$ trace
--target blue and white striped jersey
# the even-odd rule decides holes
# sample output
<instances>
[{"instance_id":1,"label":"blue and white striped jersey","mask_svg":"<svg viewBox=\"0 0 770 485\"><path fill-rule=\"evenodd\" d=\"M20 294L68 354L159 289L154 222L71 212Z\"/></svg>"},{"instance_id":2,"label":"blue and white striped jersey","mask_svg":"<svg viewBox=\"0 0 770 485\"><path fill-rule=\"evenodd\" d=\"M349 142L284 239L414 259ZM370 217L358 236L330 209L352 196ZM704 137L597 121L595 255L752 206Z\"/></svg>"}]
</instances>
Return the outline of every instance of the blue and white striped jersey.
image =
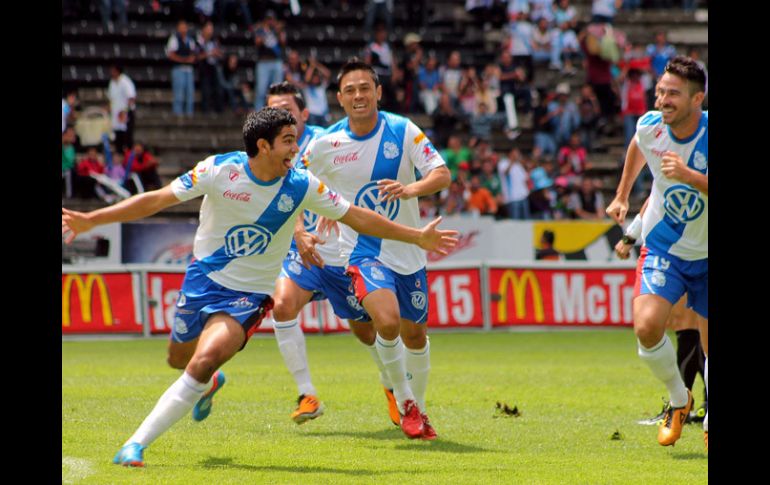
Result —
<instances>
[{"instance_id":1,"label":"blue and white striped jersey","mask_svg":"<svg viewBox=\"0 0 770 485\"><path fill-rule=\"evenodd\" d=\"M194 169L174 180L171 186L176 197L183 201L204 195L200 213L200 223L195 235L193 253L196 261L192 263L198 265L209 278L225 287L235 290L271 294L274 290L274 284L290 246L297 212L306 208L335 220L343 216L351 204L332 191L306 170L290 170L286 176L266 182L258 180L249 168L247 153L238 151L211 156L198 163Z\"/></svg>"},{"instance_id":2,"label":"blue and white striped jersey","mask_svg":"<svg viewBox=\"0 0 770 485\"><path fill-rule=\"evenodd\" d=\"M682 140L675 138L668 126L663 123L660 111L650 111L640 118L637 124L636 141L639 148L642 152L654 177L650 201L642 219L642 236L644 244L660 252L667 253L688 261L698 260L708 258L708 196L689 185L665 177L661 171L661 162L664 151L672 151L678 153L691 169L708 175L708 112L704 111L701 117L699 127L691 137Z\"/></svg>"},{"instance_id":3,"label":"blue and white striped jersey","mask_svg":"<svg viewBox=\"0 0 770 485\"><path fill-rule=\"evenodd\" d=\"M432 170L446 163L423 132L407 118L380 110L378 121L374 129L367 135L357 136L350 130L348 118L343 118L311 142L303 157L303 163L308 169L357 206L368 208L389 219L410 227L420 227L418 199L382 201L376 183L383 178L397 180L406 185L416 181L415 168L424 176ZM346 265L349 258L368 257L377 259L393 270L401 274L412 274L425 266L427 261L424 251L416 245L361 235L341 223L341 262L326 262L335 265Z\"/></svg>"}]
</instances>

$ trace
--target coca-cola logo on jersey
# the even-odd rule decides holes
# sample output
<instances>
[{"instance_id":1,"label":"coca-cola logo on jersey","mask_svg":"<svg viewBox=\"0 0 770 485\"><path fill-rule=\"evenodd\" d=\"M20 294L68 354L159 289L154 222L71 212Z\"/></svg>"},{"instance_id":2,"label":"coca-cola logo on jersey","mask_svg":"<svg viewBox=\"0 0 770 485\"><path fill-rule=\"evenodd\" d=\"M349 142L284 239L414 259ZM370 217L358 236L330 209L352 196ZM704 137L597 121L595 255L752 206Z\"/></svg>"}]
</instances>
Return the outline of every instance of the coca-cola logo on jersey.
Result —
<instances>
[{"instance_id":1,"label":"coca-cola logo on jersey","mask_svg":"<svg viewBox=\"0 0 770 485\"><path fill-rule=\"evenodd\" d=\"M225 198L238 201L249 202L251 197L251 194L247 192L243 192L237 193L228 190L223 193L223 195Z\"/></svg>"},{"instance_id":2,"label":"coca-cola logo on jersey","mask_svg":"<svg viewBox=\"0 0 770 485\"><path fill-rule=\"evenodd\" d=\"M333 162L334 165L340 165L353 162L358 160L359 156L358 152L353 152L346 154L342 155L338 155L334 157Z\"/></svg>"}]
</instances>

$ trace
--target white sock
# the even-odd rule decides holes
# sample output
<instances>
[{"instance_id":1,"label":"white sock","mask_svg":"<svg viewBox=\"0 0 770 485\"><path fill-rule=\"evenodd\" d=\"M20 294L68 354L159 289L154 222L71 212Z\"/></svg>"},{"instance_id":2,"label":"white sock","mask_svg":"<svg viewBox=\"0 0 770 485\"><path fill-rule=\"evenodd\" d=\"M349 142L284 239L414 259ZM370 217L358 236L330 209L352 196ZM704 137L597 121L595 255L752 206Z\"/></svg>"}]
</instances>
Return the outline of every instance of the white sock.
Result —
<instances>
[{"instance_id":1,"label":"white sock","mask_svg":"<svg viewBox=\"0 0 770 485\"><path fill-rule=\"evenodd\" d=\"M181 377L174 382L159 399L154 408L131 437L125 443L136 442L145 447L150 444L159 436L190 411L204 393L206 389L210 387L209 383L200 383L185 371Z\"/></svg>"},{"instance_id":2,"label":"white sock","mask_svg":"<svg viewBox=\"0 0 770 485\"><path fill-rule=\"evenodd\" d=\"M412 349L406 348L406 368L410 386L415 396L416 400L421 412L426 413L426 406L425 397L428 381L428 377L430 369L430 342L426 336L426 345L421 349Z\"/></svg>"},{"instance_id":3,"label":"white sock","mask_svg":"<svg viewBox=\"0 0 770 485\"><path fill-rule=\"evenodd\" d=\"M279 350L288 369L296 382L299 394L304 395L317 395L316 390L312 383L307 361L305 336L296 318L292 320L284 322L274 321L274 331Z\"/></svg>"},{"instance_id":4,"label":"white sock","mask_svg":"<svg viewBox=\"0 0 770 485\"><path fill-rule=\"evenodd\" d=\"M381 383L385 388L389 389L393 388L390 378L377 350L376 344L369 345L363 344L367 350L368 350L379 370L379 375Z\"/></svg>"},{"instance_id":5,"label":"white sock","mask_svg":"<svg viewBox=\"0 0 770 485\"><path fill-rule=\"evenodd\" d=\"M638 342L638 355L649 367L654 375L665 384L669 392L671 403L673 407L681 407L686 405L687 401L687 389L679 372L676 360L676 352L668 336L664 335L663 339L651 348L645 348L642 344Z\"/></svg>"},{"instance_id":6,"label":"white sock","mask_svg":"<svg viewBox=\"0 0 770 485\"><path fill-rule=\"evenodd\" d=\"M398 336L393 340L387 340L378 334L376 338L375 344L382 362L387 372L393 386L393 392L400 409L402 407L402 403L407 400L414 400L414 396L407 380L406 375L404 348L401 340Z\"/></svg>"},{"instance_id":7,"label":"white sock","mask_svg":"<svg viewBox=\"0 0 770 485\"><path fill-rule=\"evenodd\" d=\"M704 382L706 389L706 393L708 396L708 356L706 356L704 370ZM704 431L708 432L708 410L707 408L706 413L706 414L704 418L703 427Z\"/></svg>"}]
</instances>

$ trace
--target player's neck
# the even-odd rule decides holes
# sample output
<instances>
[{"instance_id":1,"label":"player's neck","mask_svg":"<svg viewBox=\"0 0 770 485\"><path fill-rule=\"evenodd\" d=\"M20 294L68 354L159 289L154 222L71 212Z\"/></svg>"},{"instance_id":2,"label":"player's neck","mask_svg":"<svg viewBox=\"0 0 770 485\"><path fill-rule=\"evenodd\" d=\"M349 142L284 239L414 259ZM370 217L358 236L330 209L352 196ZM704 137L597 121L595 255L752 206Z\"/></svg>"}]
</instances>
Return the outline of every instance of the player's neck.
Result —
<instances>
[{"instance_id":1,"label":"player's neck","mask_svg":"<svg viewBox=\"0 0 770 485\"><path fill-rule=\"evenodd\" d=\"M357 136L364 136L372 132L376 128L379 117L377 110L373 117L362 120L361 119L355 120L349 116L349 125L351 132Z\"/></svg>"},{"instance_id":2,"label":"player's neck","mask_svg":"<svg viewBox=\"0 0 770 485\"><path fill-rule=\"evenodd\" d=\"M277 173L274 168L270 166L270 160L266 157L263 158L258 155L255 157L249 157L248 162L249 168L255 178L263 182L269 182L282 175Z\"/></svg>"},{"instance_id":3,"label":"player's neck","mask_svg":"<svg viewBox=\"0 0 770 485\"><path fill-rule=\"evenodd\" d=\"M676 138L682 140L686 139L695 134L699 127L702 114L702 110L698 110L696 112L676 126L670 126L671 131Z\"/></svg>"}]
</instances>

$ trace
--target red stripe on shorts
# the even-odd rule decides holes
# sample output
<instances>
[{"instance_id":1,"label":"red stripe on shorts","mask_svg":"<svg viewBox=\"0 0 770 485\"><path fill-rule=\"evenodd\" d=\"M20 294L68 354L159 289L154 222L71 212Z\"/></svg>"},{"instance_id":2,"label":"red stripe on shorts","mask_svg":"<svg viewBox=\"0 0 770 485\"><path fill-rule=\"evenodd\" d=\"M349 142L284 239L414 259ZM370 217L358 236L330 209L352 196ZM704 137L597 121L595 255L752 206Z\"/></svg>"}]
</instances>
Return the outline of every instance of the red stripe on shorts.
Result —
<instances>
[{"instance_id":1,"label":"red stripe on shorts","mask_svg":"<svg viewBox=\"0 0 770 485\"><path fill-rule=\"evenodd\" d=\"M359 268L356 266L348 266L346 273L349 277L350 276L353 284L355 295L357 299L359 304L361 304L362 300L368 295L368 291L363 277L360 272Z\"/></svg>"},{"instance_id":2,"label":"red stripe on shorts","mask_svg":"<svg viewBox=\"0 0 770 485\"><path fill-rule=\"evenodd\" d=\"M644 264L646 258L648 253L648 248L645 246L641 246L640 256L637 263L636 272L636 278L634 286L634 298L640 295L642 279L643 277L642 271Z\"/></svg>"}]
</instances>

